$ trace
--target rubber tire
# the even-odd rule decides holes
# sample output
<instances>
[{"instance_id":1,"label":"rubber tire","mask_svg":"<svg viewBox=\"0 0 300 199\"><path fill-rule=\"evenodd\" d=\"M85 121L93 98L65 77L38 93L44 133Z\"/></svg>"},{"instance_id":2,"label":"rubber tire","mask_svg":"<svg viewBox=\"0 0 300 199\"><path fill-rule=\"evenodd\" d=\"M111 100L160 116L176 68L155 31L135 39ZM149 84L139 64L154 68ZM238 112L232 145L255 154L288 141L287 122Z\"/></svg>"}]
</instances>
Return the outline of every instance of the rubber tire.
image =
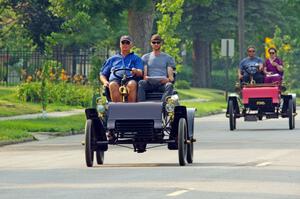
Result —
<instances>
[{"instance_id":1,"label":"rubber tire","mask_svg":"<svg viewBox=\"0 0 300 199\"><path fill-rule=\"evenodd\" d=\"M194 133L194 117L191 124L189 122L188 124L189 128L190 126L192 130L192 136L189 138L191 142L188 144L187 145L187 161L190 165L191 164L193 163L194 149L194 142L192 142Z\"/></svg>"},{"instance_id":2,"label":"rubber tire","mask_svg":"<svg viewBox=\"0 0 300 199\"><path fill-rule=\"evenodd\" d=\"M229 120L229 126L231 131L232 131L236 129L236 119L234 114L234 110L233 101L231 100L229 100L228 104Z\"/></svg>"},{"instance_id":3,"label":"rubber tire","mask_svg":"<svg viewBox=\"0 0 300 199\"><path fill-rule=\"evenodd\" d=\"M185 118L180 118L178 125L178 149L179 165L181 166L185 166L187 161L187 146L186 142L187 134L187 127Z\"/></svg>"},{"instance_id":4,"label":"rubber tire","mask_svg":"<svg viewBox=\"0 0 300 199\"><path fill-rule=\"evenodd\" d=\"M291 130L295 128L295 124L294 109L294 104L292 99L290 99L288 103L288 111L289 125L289 129Z\"/></svg>"},{"instance_id":5,"label":"rubber tire","mask_svg":"<svg viewBox=\"0 0 300 199\"><path fill-rule=\"evenodd\" d=\"M85 130L85 158L87 167L92 167L93 165L94 156L94 152L92 146L92 121L93 120L89 119L86 121Z\"/></svg>"},{"instance_id":6,"label":"rubber tire","mask_svg":"<svg viewBox=\"0 0 300 199\"><path fill-rule=\"evenodd\" d=\"M96 156L97 164L102 165L104 162L104 151L98 150L96 152Z\"/></svg>"},{"instance_id":7,"label":"rubber tire","mask_svg":"<svg viewBox=\"0 0 300 199\"><path fill-rule=\"evenodd\" d=\"M193 159L194 149L193 142L189 143L191 144L187 144L187 161L190 165L191 164L193 163ZM192 137L191 140L193 139Z\"/></svg>"}]
</instances>

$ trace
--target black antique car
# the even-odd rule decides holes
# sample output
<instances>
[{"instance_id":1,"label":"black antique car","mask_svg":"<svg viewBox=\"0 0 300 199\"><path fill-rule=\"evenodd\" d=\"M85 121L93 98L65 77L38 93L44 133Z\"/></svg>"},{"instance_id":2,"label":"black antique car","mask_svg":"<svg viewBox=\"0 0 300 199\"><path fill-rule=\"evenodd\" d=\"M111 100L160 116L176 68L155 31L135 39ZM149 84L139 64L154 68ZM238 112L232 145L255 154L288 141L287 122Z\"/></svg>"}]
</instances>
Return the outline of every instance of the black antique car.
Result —
<instances>
[{"instance_id":1,"label":"black antique car","mask_svg":"<svg viewBox=\"0 0 300 199\"><path fill-rule=\"evenodd\" d=\"M100 103L99 99L97 108L89 108L85 110L86 115L85 140L85 154L86 164L89 168L93 166L94 154L96 154L96 159L98 164L103 164L105 151L107 151L110 145L124 146L128 148L132 148L135 152L141 153L149 149L163 145L167 146L169 150L178 150L179 165L183 166L193 162L193 143L195 142L194 135L194 119L195 109L179 105L178 96L175 91L173 95L168 97L165 103L160 102L163 93L155 92L146 94L147 102L127 103L115 103L108 100L104 103ZM124 76L119 78L124 80L129 77ZM126 94L123 89L119 90Z\"/></svg>"}]
</instances>

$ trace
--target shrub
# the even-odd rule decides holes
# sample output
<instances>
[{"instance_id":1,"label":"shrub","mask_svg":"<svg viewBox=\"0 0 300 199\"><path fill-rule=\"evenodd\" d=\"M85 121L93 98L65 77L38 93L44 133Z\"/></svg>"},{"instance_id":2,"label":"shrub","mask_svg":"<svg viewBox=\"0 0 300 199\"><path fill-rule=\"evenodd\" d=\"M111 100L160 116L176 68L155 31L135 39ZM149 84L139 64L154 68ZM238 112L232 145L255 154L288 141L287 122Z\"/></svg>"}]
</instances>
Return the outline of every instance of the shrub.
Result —
<instances>
[{"instance_id":1,"label":"shrub","mask_svg":"<svg viewBox=\"0 0 300 199\"><path fill-rule=\"evenodd\" d=\"M220 89L222 90L226 90L226 75L224 70L216 70L212 71L212 88ZM237 74L236 70L232 69L229 71L228 84L228 90L230 91L234 91L235 87L235 84L237 80Z\"/></svg>"},{"instance_id":2,"label":"shrub","mask_svg":"<svg viewBox=\"0 0 300 199\"><path fill-rule=\"evenodd\" d=\"M86 107L90 106L92 98L92 90L90 87L81 85L76 85L68 83L62 82L58 83L54 83L48 82L46 85L46 89L48 96L48 103L59 103L74 106L81 106ZM42 98L41 97L41 82L33 82L29 83L24 83L18 86L18 96L21 100L29 102L41 102Z\"/></svg>"},{"instance_id":3,"label":"shrub","mask_svg":"<svg viewBox=\"0 0 300 199\"><path fill-rule=\"evenodd\" d=\"M22 100L22 101L33 102L40 102L41 98L41 83L37 82L34 82L30 83L23 83L18 86L17 92L18 98Z\"/></svg>"},{"instance_id":4,"label":"shrub","mask_svg":"<svg viewBox=\"0 0 300 199\"><path fill-rule=\"evenodd\" d=\"M175 84L175 87L179 89L190 89L190 83L188 81L184 80L177 80Z\"/></svg>"}]
</instances>

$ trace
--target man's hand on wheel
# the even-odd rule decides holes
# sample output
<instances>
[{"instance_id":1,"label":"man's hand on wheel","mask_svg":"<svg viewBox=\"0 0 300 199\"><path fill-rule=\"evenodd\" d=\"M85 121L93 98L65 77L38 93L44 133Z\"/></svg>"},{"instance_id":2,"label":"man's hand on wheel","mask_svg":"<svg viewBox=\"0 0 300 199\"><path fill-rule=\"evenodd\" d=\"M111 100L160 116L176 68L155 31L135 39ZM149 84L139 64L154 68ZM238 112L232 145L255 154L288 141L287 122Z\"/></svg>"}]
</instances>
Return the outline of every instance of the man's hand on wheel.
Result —
<instances>
[{"instance_id":1,"label":"man's hand on wheel","mask_svg":"<svg viewBox=\"0 0 300 199\"><path fill-rule=\"evenodd\" d=\"M107 81L103 83L104 88L105 87L109 87L109 82Z\"/></svg>"},{"instance_id":2,"label":"man's hand on wheel","mask_svg":"<svg viewBox=\"0 0 300 199\"><path fill-rule=\"evenodd\" d=\"M134 68L131 69L131 74L135 76L136 75L138 74L138 69Z\"/></svg>"}]
</instances>

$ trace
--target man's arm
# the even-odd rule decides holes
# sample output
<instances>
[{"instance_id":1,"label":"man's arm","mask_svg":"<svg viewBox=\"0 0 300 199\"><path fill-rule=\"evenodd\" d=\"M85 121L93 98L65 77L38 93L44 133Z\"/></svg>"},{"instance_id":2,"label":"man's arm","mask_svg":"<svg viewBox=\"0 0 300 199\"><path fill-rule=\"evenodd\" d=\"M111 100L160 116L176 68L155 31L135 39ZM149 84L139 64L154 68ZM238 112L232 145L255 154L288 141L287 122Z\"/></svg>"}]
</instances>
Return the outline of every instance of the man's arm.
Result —
<instances>
[{"instance_id":1,"label":"man's arm","mask_svg":"<svg viewBox=\"0 0 300 199\"><path fill-rule=\"evenodd\" d=\"M171 66L167 68L168 74L168 78L170 82L173 82L174 80L174 73L173 66L172 68Z\"/></svg>"},{"instance_id":2,"label":"man's arm","mask_svg":"<svg viewBox=\"0 0 300 199\"><path fill-rule=\"evenodd\" d=\"M143 79L146 80L148 79L148 70L147 65L144 65L144 72Z\"/></svg>"},{"instance_id":3,"label":"man's arm","mask_svg":"<svg viewBox=\"0 0 300 199\"><path fill-rule=\"evenodd\" d=\"M110 86L109 85L108 78L106 77L109 77L110 73L111 63L111 59L107 59L109 60L106 60L103 64L100 74L99 73L99 78L102 84L106 87Z\"/></svg>"},{"instance_id":4,"label":"man's arm","mask_svg":"<svg viewBox=\"0 0 300 199\"><path fill-rule=\"evenodd\" d=\"M143 63L141 58L137 56L136 55L133 61L134 61L134 67L132 69L132 73L134 76L143 77Z\"/></svg>"},{"instance_id":5,"label":"man's arm","mask_svg":"<svg viewBox=\"0 0 300 199\"><path fill-rule=\"evenodd\" d=\"M109 83L106 77L107 76L102 75L101 74L99 78L102 83L105 87L108 87L109 85Z\"/></svg>"},{"instance_id":6,"label":"man's arm","mask_svg":"<svg viewBox=\"0 0 300 199\"><path fill-rule=\"evenodd\" d=\"M238 68L238 77L240 80L244 77L243 76L241 72L241 70L242 69Z\"/></svg>"},{"instance_id":7,"label":"man's arm","mask_svg":"<svg viewBox=\"0 0 300 199\"><path fill-rule=\"evenodd\" d=\"M141 77L143 76L143 71L140 69L132 68L132 74L136 76Z\"/></svg>"},{"instance_id":8,"label":"man's arm","mask_svg":"<svg viewBox=\"0 0 300 199\"><path fill-rule=\"evenodd\" d=\"M258 67L259 71L263 71L263 67L264 69L263 63L259 63L259 69Z\"/></svg>"}]
</instances>

